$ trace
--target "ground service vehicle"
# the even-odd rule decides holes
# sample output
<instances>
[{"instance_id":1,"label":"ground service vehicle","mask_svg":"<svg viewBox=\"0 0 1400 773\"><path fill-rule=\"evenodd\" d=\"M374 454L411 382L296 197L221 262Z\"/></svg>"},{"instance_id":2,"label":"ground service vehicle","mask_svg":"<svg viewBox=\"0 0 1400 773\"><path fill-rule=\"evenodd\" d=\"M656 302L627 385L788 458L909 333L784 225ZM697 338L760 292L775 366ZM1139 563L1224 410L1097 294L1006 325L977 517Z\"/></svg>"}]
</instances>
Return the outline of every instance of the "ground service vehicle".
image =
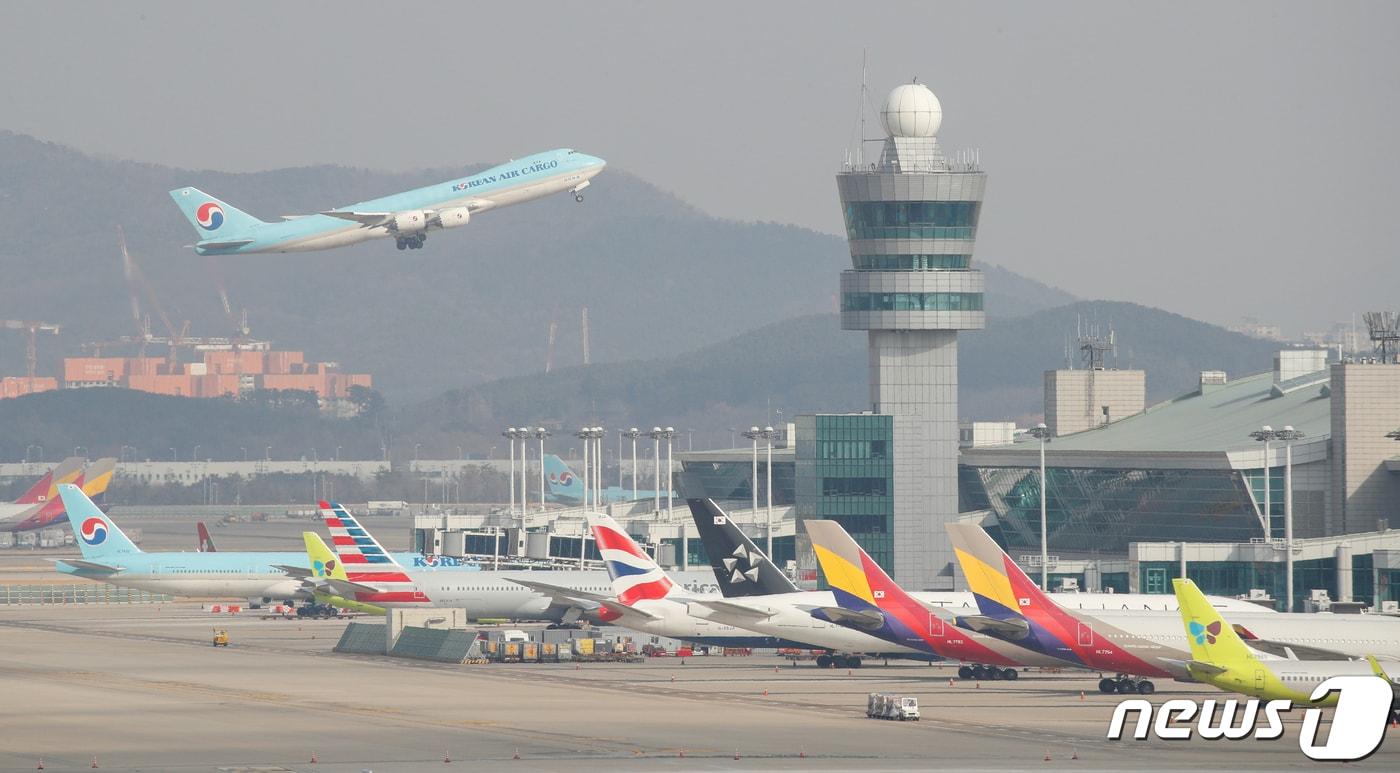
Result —
<instances>
[{"instance_id":1,"label":"ground service vehicle","mask_svg":"<svg viewBox=\"0 0 1400 773\"><path fill-rule=\"evenodd\" d=\"M917 698L912 696L905 696L887 693L870 693L868 697L867 716L869 718L905 721L919 721L920 715Z\"/></svg>"}]
</instances>

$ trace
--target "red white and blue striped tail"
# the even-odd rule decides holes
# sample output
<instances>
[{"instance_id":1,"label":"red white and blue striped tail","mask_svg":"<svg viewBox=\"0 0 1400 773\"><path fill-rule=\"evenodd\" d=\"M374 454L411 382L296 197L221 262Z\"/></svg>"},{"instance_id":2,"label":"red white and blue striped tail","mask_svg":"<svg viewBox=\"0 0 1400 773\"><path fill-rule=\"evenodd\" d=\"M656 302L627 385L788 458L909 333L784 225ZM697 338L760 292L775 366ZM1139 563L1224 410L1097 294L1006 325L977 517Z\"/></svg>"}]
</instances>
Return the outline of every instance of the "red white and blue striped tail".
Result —
<instances>
[{"instance_id":1,"label":"red white and blue striped tail","mask_svg":"<svg viewBox=\"0 0 1400 773\"><path fill-rule=\"evenodd\" d=\"M430 601L417 584L383 547L358 521L345 507L337 503L321 501L318 507L331 535L333 547L351 582L381 589L376 593L356 592L356 601L380 603L426 604Z\"/></svg>"},{"instance_id":2,"label":"red white and blue striped tail","mask_svg":"<svg viewBox=\"0 0 1400 773\"><path fill-rule=\"evenodd\" d=\"M676 594L677 588L664 571L625 531L614 519L602 513L589 513L587 518L598 549L611 579L615 595L622 604L629 606L640 600L664 598Z\"/></svg>"}]
</instances>

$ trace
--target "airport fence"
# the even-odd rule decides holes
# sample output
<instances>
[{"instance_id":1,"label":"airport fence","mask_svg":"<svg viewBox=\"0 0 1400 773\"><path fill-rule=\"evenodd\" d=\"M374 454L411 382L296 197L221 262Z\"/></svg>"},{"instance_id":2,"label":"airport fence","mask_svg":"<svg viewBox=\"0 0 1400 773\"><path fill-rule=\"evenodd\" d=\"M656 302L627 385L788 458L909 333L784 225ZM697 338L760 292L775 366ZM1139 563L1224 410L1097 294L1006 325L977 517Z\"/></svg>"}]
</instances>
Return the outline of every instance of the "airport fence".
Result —
<instances>
[{"instance_id":1,"label":"airport fence","mask_svg":"<svg viewBox=\"0 0 1400 773\"><path fill-rule=\"evenodd\" d=\"M102 604L141 604L166 602L174 600L171 595L108 585L21 584L0 585L0 605Z\"/></svg>"}]
</instances>

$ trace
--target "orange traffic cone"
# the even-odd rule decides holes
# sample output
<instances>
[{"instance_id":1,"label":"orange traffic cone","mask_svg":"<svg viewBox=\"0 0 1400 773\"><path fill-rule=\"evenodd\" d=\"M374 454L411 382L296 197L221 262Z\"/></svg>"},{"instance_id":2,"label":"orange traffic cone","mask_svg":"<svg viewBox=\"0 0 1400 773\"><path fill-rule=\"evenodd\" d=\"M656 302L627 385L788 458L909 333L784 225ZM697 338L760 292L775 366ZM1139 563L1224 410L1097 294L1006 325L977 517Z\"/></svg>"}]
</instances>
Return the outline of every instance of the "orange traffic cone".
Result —
<instances>
[{"instance_id":1,"label":"orange traffic cone","mask_svg":"<svg viewBox=\"0 0 1400 773\"><path fill-rule=\"evenodd\" d=\"M736 748L733 759L735 760L739 760L740 759L740 755L738 750Z\"/></svg>"},{"instance_id":2,"label":"orange traffic cone","mask_svg":"<svg viewBox=\"0 0 1400 773\"><path fill-rule=\"evenodd\" d=\"M850 669L848 669L848 673L847 674L848 676L852 676L853 675L853 671Z\"/></svg>"},{"instance_id":3,"label":"orange traffic cone","mask_svg":"<svg viewBox=\"0 0 1400 773\"><path fill-rule=\"evenodd\" d=\"M42 758L41 757L38 761L37 770L41 770L45 769L44 763Z\"/></svg>"},{"instance_id":4,"label":"orange traffic cone","mask_svg":"<svg viewBox=\"0 0 1400 773\"><path fill-rule=\"evenodd\" d=\"M90 767L93 769L95 769L99 767L96 755L93 755Z\"/></svg>"},{"instance_id":5,"label":"orange traffic cone","mask_svg":"<svg viewBox=\"0 0 1400 773\"><path fill-rule=\"evenodd\" d=\"M673 684L675 681L675 677L673 673L670 677L670 680Z\"/></svg>"},{"instance_id":6,"label":"orange traffic cone","mask_svg":"<svg viewBox=\"0 0 1400 773\"><path fill-rule=\"evenodd\" d=\"M512 759L517 760L521 759L518 747L517 747L514 752Z\"/></svg>"},{"instance_id":7,"label":"orange traffic cone","mask_svg":"<svg viewBox=\"0 0 1400 773\"><path fill-rule=\"evenodd\" d=\"M1079 758L1077 754L1077 748L1073 748L1075 749L1072 749L1072 754L1070 758L1072 760L1078 760Z\"/></svg>"},{"instance_id":8,"label":"orange traffic cone","mask_svg":"<svg viewBox=\"0 0 1400 773\"><path fill-rule=\"evenodd\" d=\"M799 754L799 758L803 758L804 759L806 758L805 749L800 749Z\"/></svg>"},{"instance_id":9,"label":"orange traffic cone","mask_svg":"<svg viewBox=\"0 0 1400 773\"><path fill-rule=\"evenodd\" d=\"M980 689L980 681L979 681L975 683L975 689Z\"/></svg>"},{"instance_id":10,"label":"orange traffic cone","mask_svg":"<svg viewBox=\"0 0 1400 773\"><path fill-rule=\"evenodd\" d=\"M949 688L954 686L954 682L952 678L949 678L948 683Z\"/></svg>"},{"instance_id":11,"label":"orange traffic cone","mask_svg":"<svg viewBox=\"0 0 1400 773\"><path fill-rule=\"evenodd\" d=\"M779 670L778 666L775 665L773 669L774 673L778 673L780 671Z\"/></svg>"},{"instance_id":12,"label":"orange traffic cone","mask_svg":"<svg viewBox=\"0 0 1400 773\"><path fill-rule=\"evenodd\" d=\"M1052 758L1051 757L1049 752L1048 749L1047 749L1043 758L1045 762L1050 762Z\"/></svg>"},{"instance_id":13,"label":"orange traffic cone","mask_svg":"<svg viewBox=\"0 0 1400 773\"><path fill-rule=\"evenodd\" d=\"M681 758L685 757L685 753L684 749L680 749L677 756Z\"/></svg>"},{"instance_id":14,"label":"orange traffic cone","mask_svg":"<svg viewBox=\"0 0 1400 773\"><path fill-rule=\"evenodd\" d=\"M1086 698L1085 693L1082 689L1080 692L1079 699L1083 702Z\"/></svg>"},{"instance_id":15,"label":"orange traffic cone","mask_svg":"<svg viewBox=\"0 0 1400 773\"><path fill-rule=\"evenodd\" d=\"M444 764L450 764L451 762L450 751L445 754L443 761Z\"/></svg>"},{"instance_id":16,"label":"orange traffic cone","mask_svg":"<svg viewBox=\"0 0 1400 773\"><path fill-rule=\"evenodd\" d=\"M309 764L317 764L318 762L317 756L314 751L313 751L310 757Z\"/></svg>"}]
</instances>

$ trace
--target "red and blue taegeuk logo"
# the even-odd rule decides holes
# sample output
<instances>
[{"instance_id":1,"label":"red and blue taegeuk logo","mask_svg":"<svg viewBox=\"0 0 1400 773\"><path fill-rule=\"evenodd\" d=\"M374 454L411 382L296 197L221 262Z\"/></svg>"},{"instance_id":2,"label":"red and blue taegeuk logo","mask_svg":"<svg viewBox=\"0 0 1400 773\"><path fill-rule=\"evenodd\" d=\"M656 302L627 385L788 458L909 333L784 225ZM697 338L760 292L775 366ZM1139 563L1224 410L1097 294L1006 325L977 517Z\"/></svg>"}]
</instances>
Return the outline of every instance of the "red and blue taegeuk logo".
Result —
<instances>
[{"instance_id":1,"label":"red and blue taegeuk logo","mask_svg":"<svg viewBox=\"0 0 1400 773\"><path fill-rule=\"evenodd\" d=\"M80 529L80 537L86 544L95 546L104 542L107 536L107 527L105 523L102 519L95 517L91 517L83 522Z\"/></svg>"},{"instance_id":2,"label":"red and blue taegeuk logo","mask_svg":"<svg viewBox=\"0 0 1400 773\"><path fill-rule=\"evenodd\" d=\"M211 202L206 202L199 207L196 212L196 219L201 228L212 231L218 229L224 221L224 213L221 207L217 203Z\"/></svg>"}]
</instances>

